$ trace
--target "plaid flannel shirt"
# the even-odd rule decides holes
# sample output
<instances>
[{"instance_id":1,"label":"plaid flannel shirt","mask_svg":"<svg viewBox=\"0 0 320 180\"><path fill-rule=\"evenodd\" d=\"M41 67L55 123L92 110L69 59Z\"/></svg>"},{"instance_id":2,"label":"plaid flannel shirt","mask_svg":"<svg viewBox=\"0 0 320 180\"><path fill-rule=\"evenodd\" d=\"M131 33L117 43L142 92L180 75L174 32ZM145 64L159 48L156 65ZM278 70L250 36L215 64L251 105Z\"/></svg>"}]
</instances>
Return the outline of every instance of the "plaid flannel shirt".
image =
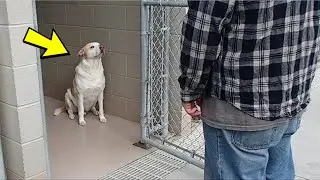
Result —
<instances>
[{"instance_id":1,"label":"plaid flannel shirt","mask_svg":"<svg viewBox=\"0 0 320 180\"><path fill-rule=\"evenodd\" d=\"M215 97L228 102L240 110L256 118L267 120L273 120L284 117L293 117L307 106L310 100L309 92L319 57L320 32L319 28L320 22L320 0L261 0L257 1L241 0L211 0L209 1L188 1L188 12L183 22L182 33L182 47L180 61L181 75L179 79L181 90L182 101L193 101L202 96Z\"/></svg>"}]
</instances>

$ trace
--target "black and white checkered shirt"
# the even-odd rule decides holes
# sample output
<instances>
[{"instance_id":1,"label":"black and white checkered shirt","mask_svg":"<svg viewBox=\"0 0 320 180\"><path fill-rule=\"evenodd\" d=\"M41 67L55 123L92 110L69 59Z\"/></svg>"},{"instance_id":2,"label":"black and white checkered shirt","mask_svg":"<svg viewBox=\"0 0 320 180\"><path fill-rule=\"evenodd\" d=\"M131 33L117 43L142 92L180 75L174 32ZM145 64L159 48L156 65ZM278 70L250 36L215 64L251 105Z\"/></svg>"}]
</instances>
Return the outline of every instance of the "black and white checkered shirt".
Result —
<instances>
[{"instance_id":1,"label":"black and white checkered shirt","mask_svg":"<svg viewBox=\"0 0 320 180\"><path fill-rule=\"evenodd\" d=\"M189 9L183 23L182 34L181 67L181 75L179 79L183 101L192 101L203 95L215 97L228 102L240 110L256 118L267 120L273 120L283 117L293 117L307 106L310 100L309 92L319 58L320 40L320 0L261 0L257 1L251 0L211 0L209 1L188 1Z\"/></svg>"}]
</instances>

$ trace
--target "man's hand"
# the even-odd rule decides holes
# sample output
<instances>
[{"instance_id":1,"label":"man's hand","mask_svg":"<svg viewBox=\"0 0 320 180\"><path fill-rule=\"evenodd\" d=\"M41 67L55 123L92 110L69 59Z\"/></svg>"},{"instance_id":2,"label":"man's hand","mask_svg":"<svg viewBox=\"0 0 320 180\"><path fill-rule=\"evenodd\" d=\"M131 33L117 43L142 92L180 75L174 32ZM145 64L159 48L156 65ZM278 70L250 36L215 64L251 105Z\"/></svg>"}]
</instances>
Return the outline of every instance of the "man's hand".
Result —
<instances>
[{"instance_id":1,"label":"man's hand","mask_svg":"<svg viewBox=\"0 0 320 180\"><path fill-rule=\"evenodd\" d=\"M184 102L182 103L184 108L187 113L188 114L193 118L194 118L198 119L201 115L201 111L198 107L197 105L199 105L200 107L201 103L201 99L198 99L198 100L191 102Z\"/></svg>"}]
</instances>

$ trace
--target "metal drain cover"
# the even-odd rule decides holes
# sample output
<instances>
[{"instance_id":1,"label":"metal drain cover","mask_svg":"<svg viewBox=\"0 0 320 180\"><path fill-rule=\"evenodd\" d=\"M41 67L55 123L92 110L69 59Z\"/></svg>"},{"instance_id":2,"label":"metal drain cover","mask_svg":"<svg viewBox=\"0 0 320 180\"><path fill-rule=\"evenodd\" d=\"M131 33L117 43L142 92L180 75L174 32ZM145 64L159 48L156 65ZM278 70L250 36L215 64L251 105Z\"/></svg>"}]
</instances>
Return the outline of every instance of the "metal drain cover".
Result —
<instances>
[{"instance_id":1,"label":"metal drain cover","mask_svg":"<svg viewBox=\"0 0 320 180\"><path fill-rule=\"evenodd\" d=\"M109 174L103 177L98 180L119 180L128 179L136 180L149 179L147 180L154 179L162 179L171 173L182 168L186 166L186 162L171 155L159 150L157 150L143 157L132 162Z\"/></svg>"}]
</instances>

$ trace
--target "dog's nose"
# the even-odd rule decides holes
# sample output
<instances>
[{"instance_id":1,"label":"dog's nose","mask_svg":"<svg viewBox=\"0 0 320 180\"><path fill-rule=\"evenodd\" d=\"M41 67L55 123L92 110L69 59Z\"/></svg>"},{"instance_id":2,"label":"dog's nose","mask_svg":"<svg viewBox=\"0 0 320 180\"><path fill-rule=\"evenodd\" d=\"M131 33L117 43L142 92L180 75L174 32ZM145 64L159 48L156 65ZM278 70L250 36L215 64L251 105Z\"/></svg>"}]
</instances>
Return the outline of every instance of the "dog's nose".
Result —
<instances>
[{"instance_id":1,"label":"dog's nose","mask_svg":"<svg viewBox=\"0 0 320 180\"><path fill-rule=\"evenodd\" d=\"M103 50L104 48L101 44L99 47L100 50Z\"/></svg>"}]
</instances>

